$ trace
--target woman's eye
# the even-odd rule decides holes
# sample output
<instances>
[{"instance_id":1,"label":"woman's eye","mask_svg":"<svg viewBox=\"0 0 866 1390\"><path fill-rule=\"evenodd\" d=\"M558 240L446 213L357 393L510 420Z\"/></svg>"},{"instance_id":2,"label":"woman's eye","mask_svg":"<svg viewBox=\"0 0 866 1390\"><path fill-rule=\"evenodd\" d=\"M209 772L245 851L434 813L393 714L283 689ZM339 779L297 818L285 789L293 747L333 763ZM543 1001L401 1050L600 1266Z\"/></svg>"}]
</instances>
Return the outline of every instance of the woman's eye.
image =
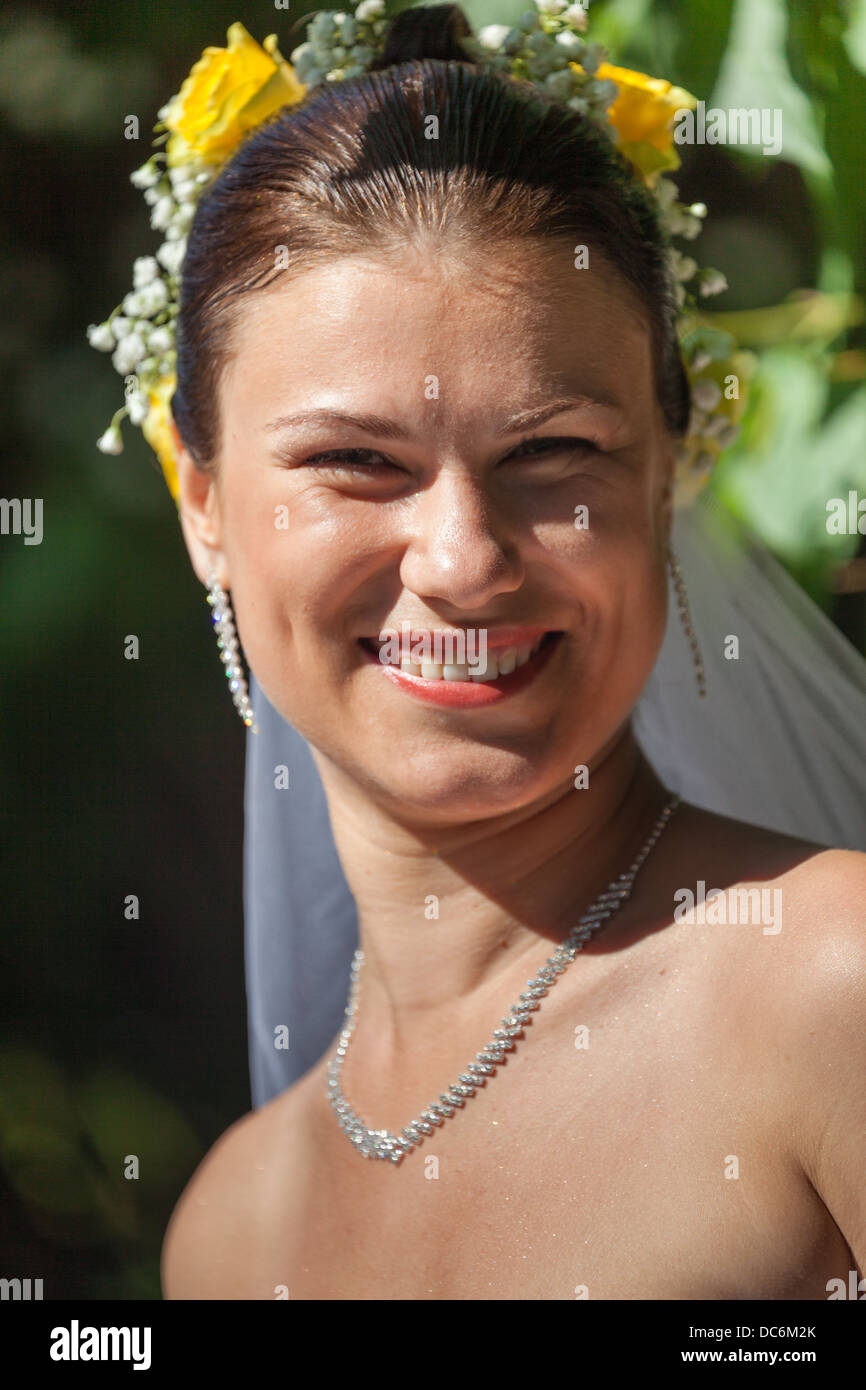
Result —
<instances>
[{"instance_id":1,"label":"woman's eye","mask_svg":"<svg viewBox=\"0 0 866 1390\"><path fill-rule=\"evenodd\" d=\"M325 467L330 465L369 472L376 470L393 470L397 467L376 451L362 448L325 450L303 459L304 465ZM534 457L546 454L561 453L580 453L597 452L598 446L591 441L583 438L567 437L535 437L523 441L508 457Z\"/></svg>"},{"instance_id":2,"label":"woman's eye","mask_svg":"<svg viewBox=\"0 0 866 1390\"><path fill-rule=\"evenodd\" d=\"M597 451L598 446L588 439L572 437L535 437L523 441L514 452L519 455L528 450L530 456L550 452L588 452Z\"/></svg>"},{"instance_id":3,"label":"woman's eye","mask_svg":"<svg viewBox=\"0 0 866 1390\"><path fill-rule=\"evenodd\" d=\"M394 467L374 450L359 449L329 450L305 458L304 463L310 465L325 465L329 463L344 464L353 467L365 468L384 467L389 468Z\"/></svg>"}]
</instances>

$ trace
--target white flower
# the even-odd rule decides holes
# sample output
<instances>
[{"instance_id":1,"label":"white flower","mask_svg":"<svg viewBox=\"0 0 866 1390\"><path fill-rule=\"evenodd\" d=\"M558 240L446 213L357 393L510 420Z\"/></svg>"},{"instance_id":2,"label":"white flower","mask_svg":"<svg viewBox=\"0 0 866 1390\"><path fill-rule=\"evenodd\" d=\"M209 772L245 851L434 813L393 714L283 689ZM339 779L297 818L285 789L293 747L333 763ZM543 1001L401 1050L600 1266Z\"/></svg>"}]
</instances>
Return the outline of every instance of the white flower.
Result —
<instances>
[{"instance_id":1,"label":"white flower","mask_svg":"<svg viewBox=\"0 0 866 1390\"><path fill-rule=\"evenodd\" d=\"M724 414L715 414L710 416L703 430L703 434L705 438L717 438L728 426L730 422Z\"/></svg>"},{"instance_id":2,"label":"white flower","mask_svg":"<svg viewBox=\"0 0 866 1390\"><path fill-rule=\"evenodd\" d=\"M128 416L132 424L140 427L149 412L150 405L147 397L142 391L135 391L130 393L126 400Z\"/></svg>"},{"instance_id":3,"label":"white flower","mask_svg":"<svg viewBox=\"0 0 866 1390\"><path fill-rule=\"evenodd\" d=\"M587 26L588 18L586 10L582 4L571 4L562 14L561 18L572 27L582 32L586 30Z\"/></svg>"},{"instance_id":4,"label":"white flower","mask_svg":"<svg viewBox=\"0 0 866 1390\"><path fill-rule=\"evenodd\" d=\"M176 190L180 186L185 184L194 182L194 177L196 173L197 165L190 163L184 163L184 164L172 166L168 171L168 176L173 189L175 190L175 196L177 196Z\"/></svg>"},{"instance_id":5,"label":"white flower","mask_svg":"<svg viewBox=\"0 0 866 1390\"><path fill-rule=\"evenodd\" d=\"M701 296L705 297L721 293L728 288L727 280L721 272L707 269L702 272L699 284L699 289Z\"/></svg>"},{"instance_id":6,"label":"white flower","mask_svg":"<svg viewBox=\"0 0 866 1390\"><path fill-rule=\"evenodd\" d=\"M554 36L555 43L565 49L566 53L577 57L583 51L584 43L572 30L562 30Z\"/></svg>"},{"instance_id":7,"label":"white flower","mask_svg":"<svg viewBox=\"0 0 866 1390\"><path fill-rule=\"evenodd\" d=\"M148 189L154 186L162 176L161 170L153 160L149 160L130 175L130 182L139 189Z\"/></svg>"},{"instance_id":8,"label":"white flower","mask_svg":"<svg viewBox=\"0 0 866 1390\"><path fill-rule=\"evenodd\" d=\"M183 232L188 230L194 217L196 209L195 204L191 202L183 202L178 207L172 219L171 224L172 228L179 229Z\"/></svg>"},{"instance_id":9,"label":"white flower","mask_svg":"<svg viewBox=\"0 0 866 1390\"><path fill-rule=\"evenodd\" d=\"M186 249L186 238L178 240L167 241L157 250L156 257L160 263L170 275L178 275Z\"/></svg>"},{"instance_id":10,"label":"white flower","mask_svg":"<svg viewBox=\"0 0 866 1390\"><path fill-rule=\"evenodd\" d=\"M595 43L591 43L586 46L581 62L581 65L586 73L594 76L605 57L605 49L599 44Z\"/></svg>"},{"instance_id":11,"label":"white flower","mask_svg":"<svg viewBox=\"0 0 866 1390\"><path fill-rule=\"evenodd\" d=\"M593 86L592 91L593 98L606 109L616 101L619 95L619 89L616 83L609 79L596 80Z\"/></svg>"},{"instance_id":12,"label":"white flower","mask_svg":"<svg viewBox=\"0 0 866 1390\"><path fill-rule=\"evenodd\" d=\"M166 228L174 215L175 207L174 199L169 195L162 195L154 206L151 216L151 226L158 231Z\"/></svg>"},{"instance_id":13,"label":"white flower","mask_svg":"<svg viewBox=\"0 0 866 1390\"><path fill-rule=\"evenodd\" d=\"M558 99L567 100L572 94L574 82L573 75L570 71L558 71L547 76L544 80L544 87L553 96Z\"/></svg>"},{"instance_id":14,"label":"white flower","mask_svg":"<svg viewBox=\"0 0 866 1390\"><path fill-rule=\"evenodd\" d=\"M151 317L168 304L168 290L161 276L137 293L141 302L140 316L146 318Z\"/></svg>"},{"instance_id":15,"label":"white flower","mask_svg":"<svg viewBox=\"0 0 866 1390\"><path fill-rule=\"evenodd\" d=\"M101 351L112 351L116 346L115 338L107 322L99 325L89 325L87 331L88 342L91 346Z\"/></svg>"},{"instance_id":16,"label":"white flower","mask_svg":"<svg viewBox=\"0 0 866 1390\"><path fill-rule=\"evenodd\" d=\"M133 266L133 287L138 290L152 283L160 274L159 264L153 256L137 257Z\"/></svg>"},{"instance_id":17,"label":"white flower","mask_svg":"<svg viewBox=\"0 0 866 1390\"><path fill-rule=\"evenodd\" d=\"M692 398L692 408L690 414L687 432L688 438L703 438L708 420L706 413L696 408Z\"/></svg>"},{"instance_id":18,"label":"white flower","mask_svg":"<svg viewBox=\"0 0 866 1390\"><path fill-rule=\"evenodd\" d=\"M692 389L692 400L698 409L709 413L714 411L722 399L722 392L717 383L711 379L704 379L695 383Z\"/></svg>"},{"instance_id":19,"label":"white flower","mask_svg":"<svg viewBox=\"0 0 866 1390\"><path fill-rule=\"evenodd\" d=\"M535 0L536 6L539 12L550 15L557 15L567 8L567 0Z\"/></svg>"},{"instance_id":20,"label":"white flower","mask_svg":"<svg viewBox=\"0 0 866 1390\"><path fill-rule=\"evenodd\" d=\"M136 367L145 355L146 350L144 341L137 332L132 332L122 339L112 357L112 361L117 371L123 376Z\"/></svg>"},{"instance_id":21,"label":"white flower","mask_svg":"<svg viewBox=\"0 0 866 1390\"><path fill-rule=\"evenodd\" d=\"M385 7L384 0L361 0L355 11L355 16L359 21L364 22L371 21L383 15L385 11Z\"/></svg>"},{"instance_id":22,"label":"white flower","mask_svg":"<svg viewBox=\"0 0 866 1390\"><path fill-rule=\"evenodd\" d=\"M132 330L132 323L130 319L122 316L115 316L111 322L111 326L114 336L118 341L128 335Z\"/></svg>"},{"instance_id":23,"label":"white flower","mask_svg":"<svg viewBox=\"0 0 866 1390\"><path fill-rule=\"evenodd\" d=\"M122 301L122 305L125 312L130 318L135 319L140 318L146 315L146 308L145 291L134 290L127 293Z\"/></svg>"},{"instance_id":24,"label":"white flower","mask_svg":"<svg viewBox=\"0 0 866 1390\"><path fill-rule=\"evenodd\" d=\"M123 451L123 443L120 431L115 425L111 425L97 441L97 447L102 453L118 455Z\"/></svg>"},{"instance_id":25,"label":"white flower","mask_svg":"<svg viewBox=\"0 0 866 1390\"><path fill-rule=\"evenodd\" d=\"M501 24L490 24L479 30L477 37L481 46L491 51L498 51L503 45L510 31L510 26Z\"/></svg>"},{"instance_id":26,"label":"white flower","mask_svg":"<svg viewBox=\"0 0 866 1390\"><path fill-rule=\"evenodd\" d=\"M154 329L148 336L147 349L150 354L159 355L170 351L174 345L174 338L172 332L166 327L162 326Z\"/></svg>"},{"instance_id":27,"label":"white flower","mask_svg":"<svg viewBox=\"0 0 866 1390\"><path fill-rule=\"evenodd\" d=\"M693 277L698 268L697 263L693 258L683 255L676 250L672 250L671 255L671 262L674 274L679 281L685 282Z\"/></svg>"},{"instance_id":28,"label":"white flower","mask_svg":"<svg viewBox=\"0 0 866 1390\"><path fill-rule=\"evenodd\" d=\"M689 215L681 215L676 221L671 230L676 234L687 240L695 240L702 230L702 223L700 219Z\"/></svg>"},{"instance_id":29,"label":"white flower","mask_svg":"<svg viewBox=\"0 0 866 1390\"><path fill-rule=\"evenodd\" d=\"M173 189L174 195L178 202L182 204L190 202L196 198L198 189L198 185L195 178L184 178L173 183Z\"/></svg>"},{"instance_id":30,"label":"white flower","mask_svg":"<svg viewBox=\"0 0 866 1390\"><path fill-rule=\"evenodd\" d=\"M721 448L725 449L735 442L740 433L740 428L739 424L729 423L718 434L717 439Z\"/></svg>"},{"instance_id":31,"label":"white flower","mask_svg":"<svg viewBox=\"0 0 866 1390\"><path fill-rule=\"evenodd\" d=\"M698 202L689 206L688 211L692 216L701 219L706 218L708 210L706 204Z\"/></svg>"}]
</instances>

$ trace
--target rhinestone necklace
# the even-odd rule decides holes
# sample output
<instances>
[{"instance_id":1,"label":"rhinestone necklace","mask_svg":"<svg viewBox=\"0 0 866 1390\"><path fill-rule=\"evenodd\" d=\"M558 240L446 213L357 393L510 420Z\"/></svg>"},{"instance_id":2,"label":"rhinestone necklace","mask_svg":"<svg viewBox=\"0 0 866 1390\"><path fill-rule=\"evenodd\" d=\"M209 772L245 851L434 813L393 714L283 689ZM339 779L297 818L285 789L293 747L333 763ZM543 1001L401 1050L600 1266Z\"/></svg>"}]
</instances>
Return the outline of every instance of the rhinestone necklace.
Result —
<instances>
[{"instance_id":1,"label":"rhinestone necklace","mask_svg":"<svg viewBox=\"0 0 866 1390\"><path fill-rule=\"evenodd\" d=\"M383 1129L371 1131L354 1111L340 1088L339 1077L356 1020L360 968L365 956L359 947L353 958L344 1027L334 1056L328 1064L328 1099L344 1132L362 1155L398 1162L468 1101L501 1064L506 1053L514 1049L532 1012L540 1007L541 1000L594 933L623 905L630 895L637 874L680 802L678 794L667 799L649 836L628 871L610 883L532 979L490 1040L452 1086L396 1136Z\"/></svg>"}]
</instances>

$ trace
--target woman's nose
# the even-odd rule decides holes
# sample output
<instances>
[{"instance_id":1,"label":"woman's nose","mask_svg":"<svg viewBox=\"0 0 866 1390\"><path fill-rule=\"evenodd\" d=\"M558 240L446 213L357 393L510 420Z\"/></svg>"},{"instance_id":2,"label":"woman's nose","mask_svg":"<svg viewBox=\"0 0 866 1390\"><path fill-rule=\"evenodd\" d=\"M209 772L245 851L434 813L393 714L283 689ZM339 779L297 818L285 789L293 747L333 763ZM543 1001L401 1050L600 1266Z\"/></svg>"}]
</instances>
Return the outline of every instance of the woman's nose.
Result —
<instances>
[{"instance_id":1,"label":"woman's nose","mask_svg":"<svg viewBox=\"0 0 866 1390\"><path fill-rule=\"evenodd\" d=\"M443 601L462 611L486 606L499 594L515 591L523 583L524 569L515 529L481 483L466 472L443 467L431 486L417 495L409 524L410 536L401 565L401 580L405 587L421 597Z\"/></svg>"}]
</instances>

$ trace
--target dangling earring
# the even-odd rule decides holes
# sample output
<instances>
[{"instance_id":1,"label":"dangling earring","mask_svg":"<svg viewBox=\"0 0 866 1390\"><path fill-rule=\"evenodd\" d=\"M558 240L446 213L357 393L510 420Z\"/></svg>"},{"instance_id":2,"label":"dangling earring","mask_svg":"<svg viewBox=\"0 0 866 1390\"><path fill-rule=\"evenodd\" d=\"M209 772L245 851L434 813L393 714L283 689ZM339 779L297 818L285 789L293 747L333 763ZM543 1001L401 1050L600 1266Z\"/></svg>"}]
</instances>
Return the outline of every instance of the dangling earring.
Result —
<instances>
[{"instance_id":1,"label":"dangling earring","mask_svg":"<svg viewBox=\"0 0 866 1390\"><path fill-rule=\"evenodd\" d=\"M211 566L207 583L208 590L207 601L212 609L212 620L217 636L217 643L234 703L246 726L254 733L259 732L250 704L247 684L241 663L240 645L237 636L228 595L218 582L215 571Z\"/></svg>"},{"instance_id":2,"label":"dangling earring","mask_svg":"<svg viewBox=\"0 0 866 1390\"><path fill-rule=\"evenodd\" d=\"M680 619L692 654L699 696L706 696L706 686L704 668L696 634L693 628L685 583L680 567L669 543L668 545L667 556L676 595Z\"/></svg>"}]
</instances>

